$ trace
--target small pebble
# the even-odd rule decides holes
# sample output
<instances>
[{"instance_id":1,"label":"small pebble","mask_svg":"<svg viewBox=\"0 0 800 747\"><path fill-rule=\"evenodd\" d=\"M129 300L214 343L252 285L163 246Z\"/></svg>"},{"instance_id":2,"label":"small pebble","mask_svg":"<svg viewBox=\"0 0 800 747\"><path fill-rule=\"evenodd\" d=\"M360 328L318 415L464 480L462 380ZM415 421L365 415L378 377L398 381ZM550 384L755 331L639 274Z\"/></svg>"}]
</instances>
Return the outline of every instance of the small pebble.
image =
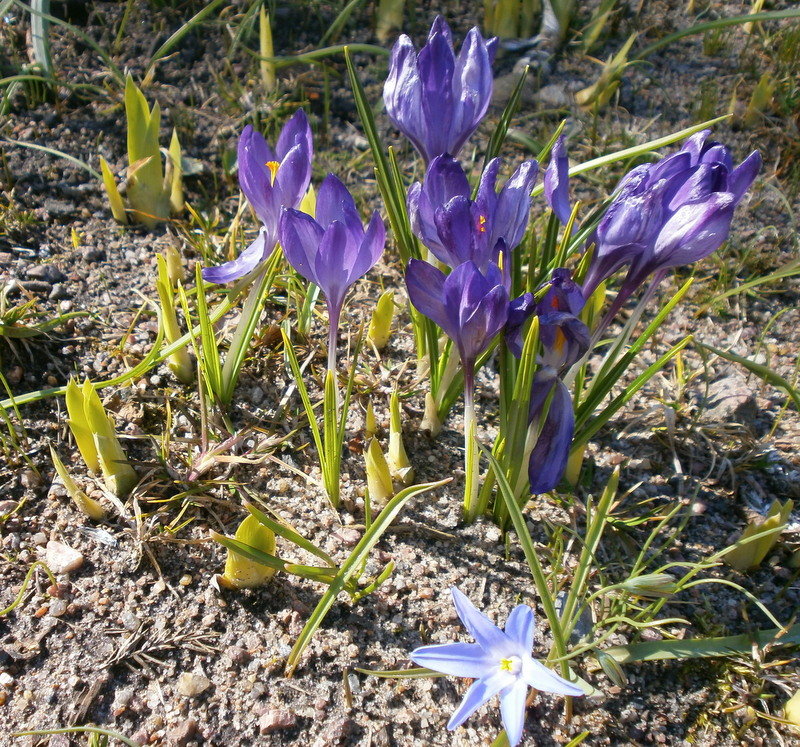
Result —
<instances>
[{"instance_id":1,"label":"small pebble","mask_svg":"<svg viewBox=\"0 0 800 747\"><path fill-rule=\"evenodd\" d=\"M203 675L189 672L185 672L180 675L177 682L177 689L180 694L186 697L197 697L208 689L212 684L210 680Z\"/></svg>"},{"instance_id":2,"label":"small pebble","mask_svg":"<svg viewBox=\"0 0 800 747\"><path fill-rule=\"evenodd\" d=\"M84 556L78 551L62 543L52 540L47 543L45 558L45 562L52 572L57 574L69 572L77 569L81 567L84 561Z\"/></svg>"}]
</instances>

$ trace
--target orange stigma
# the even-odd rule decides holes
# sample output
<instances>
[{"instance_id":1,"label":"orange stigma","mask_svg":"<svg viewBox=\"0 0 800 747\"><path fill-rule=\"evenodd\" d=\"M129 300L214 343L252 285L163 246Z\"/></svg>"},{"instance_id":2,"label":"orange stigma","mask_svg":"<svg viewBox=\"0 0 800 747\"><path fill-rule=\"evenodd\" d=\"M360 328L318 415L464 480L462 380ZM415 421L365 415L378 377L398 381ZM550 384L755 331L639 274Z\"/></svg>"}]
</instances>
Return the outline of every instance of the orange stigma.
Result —
<instances>
[{"instance_id":1,"label":"orange stigma","mask_svg":"<svg viewBox=\"0 0 800 747\"><path fill-rule=\"evenodd\" d=\"M486 232L486 227L485 225L487 221L486 216L482 215L479 215L477 223L477 227L479 232L484 233Z\"/></svg>"}]
</instances>

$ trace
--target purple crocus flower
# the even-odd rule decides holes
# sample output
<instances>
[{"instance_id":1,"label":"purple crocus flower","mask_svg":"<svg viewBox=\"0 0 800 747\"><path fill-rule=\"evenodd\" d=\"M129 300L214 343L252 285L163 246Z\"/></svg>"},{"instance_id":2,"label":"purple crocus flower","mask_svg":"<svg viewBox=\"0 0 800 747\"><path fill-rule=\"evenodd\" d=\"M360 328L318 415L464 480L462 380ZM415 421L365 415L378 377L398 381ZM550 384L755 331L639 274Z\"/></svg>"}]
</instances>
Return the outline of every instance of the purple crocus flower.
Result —
<instances>
[{"instance_id":1,"label":"purple crocus flower","mask_svg":"<svg viewBox=\"0 0 800 747\"><path fill-rule=\"evenodd\" d=\"M412 231L440 261L453 268L467 261L472 261L484 272L489 262L497 263L502 250L511 251L521 242L528 224L531 202L531 193L539 169L535 160L529 160L520 164L498 193L495 187L502 159L493 159L482 174L475 200L471 200L471 188L461 165L451 155L441 155L433 159L427 170L424 182L412 184L407 199ZM508 269L507 260L503 266Z\"/></svg>"},{"instance_id":2,"label":"purple crocus flower","mask_svg":"<svg viewBox=\"0 0 800 747\"><path fill-rule=\"evenodd\" d=\"M511 301L505 332L506 345L517 358L522 354L522 327L534 312L539 318L539 338L541 342L541 354L538 360L539 366L532 383L529 411L529 423L536 421L539 434L529 458L529 474L531 493L538 494L552 490L559 482L566 467L574 431L574 415L571 395L561 379L571 366L583 357L590 344L590 334L587 326L577 316L585 305L583 290L571 277L570 271L559 267L553 271L544 295L537 304L532 293L527 293Z\"/></svg>"},{"instance_id":3,"label":"purple crocus flower","mask_svg":"<svg viewBox=\"0 0 800 747\"><path fill-rule=\"evenodd\" d=\"M460 355L465 374L465 387L472 384L472 373L476 359L488 346L492 339L505 325L508 313L508 292L504 284L502 273L495 264L489 262L485 275L472 260L462 263L448 275L422 260L411 259L406 270L406 282L411 302L422 313L434 321L455 343Z\"/></svg>"},{"instance_id":4,"label":"purple crocus flower","mask_svg":"<svg viewBox=\"0 0 800 747\"><path fill-rule=\"evenodd\" d=\"M564 142L563 134L557 138L550 155L550 160L543 179L545 197L548 204L558 219L563 225L567 224L572 212L569 199L569 163Z\"/></svg>"},{"instance_id":5,"label":"purple crocus flower","mask_svg":"<svg viewBox=\"0 0 800 747\"><path fill-rule=\"evenodd\" d=\"M294 208L299 205L309 186L313 151L312 133L305 113L301 108L284 125L274 150L269 145L261 134L248 125L241 134L238 145L238 168L240 187L262 224L258 237L235 259L218 266L203 268L203 278L208 282L225 283L244 277L270 256L278 240L278 224L282 207Z\"/></svg>"},{"instance_id":6,"label":"purple crocus flower","mask_svg":"<svg viewBox=\"0 0 800 747\"><path fill-rule=\"evenodd\" d=\"M373 214L365 231L352 196L336 176L329 174L320 186L316 201L315 219L295 209L284 208L280 218L279 231L280 239L286 258L299 274L319 286L326 298L330 325L328 363L330 370L335 369L336 336L342 307L347 289L375 265L383 251L385 240L385 227L377 210Z\"/></svg>"},{"instance_id":7,"label":"purple crocus flower","mask_svg":"<svg viewBox=\"0 0 800 747\"><path fill-rule=\"evenodd\" d=\"M384 86L384 100L387 112L394 125L406 135L427 163L441 153L457 154L485 114L491 99L493 83L492 66L497 44L497 38L485 40L476 26L469 31L457 57L454 52L451 30L442 17L438 15L431 27L427 42L418 55L410 38L404 34L399 37L392 50L389 73Z\"/></svg>"},{"instance_id":8,"label":"purple crocus flower","mask_svg":"<svg viewBox=\"0 0 800 747\"><path fill-rule=\"evenodd\" d=\"M628 174L620 183L615 197L592 238L595 248L584 284L586 298L604 281L623 266L629 266L628 274L609 313L613 315L648 276L655 273L660 280L668 269L700 260L715 251L727 239L734 210L755 178L761 166L761 156L756 150L735 168L729 151L723 144L708 140L709 129L691 136L679 151L655 163L641 165Z\"/></svg>"},{"instance_id":9,"label":"purple crocus flower","mask_svg":"<svg viewBox=\"0 0 800 747\"><path fill-rule=\"evenodd\" d=\"M510 614L502 631L479 611L463 593L453 586L451 591L458 616L477 643L453 643L424 646L411 652L410 657L414 663L444 674L475 679L446 726L450 730L454 730L468 719L477 709L495 696L499 695L502 721L511 747L520 743L524 726L528 688L568 696L583 696L582 689L551 671L531 656L535 633L535 618L533 608L523 604L516 606Z\"/></svg>"}]
</instances>

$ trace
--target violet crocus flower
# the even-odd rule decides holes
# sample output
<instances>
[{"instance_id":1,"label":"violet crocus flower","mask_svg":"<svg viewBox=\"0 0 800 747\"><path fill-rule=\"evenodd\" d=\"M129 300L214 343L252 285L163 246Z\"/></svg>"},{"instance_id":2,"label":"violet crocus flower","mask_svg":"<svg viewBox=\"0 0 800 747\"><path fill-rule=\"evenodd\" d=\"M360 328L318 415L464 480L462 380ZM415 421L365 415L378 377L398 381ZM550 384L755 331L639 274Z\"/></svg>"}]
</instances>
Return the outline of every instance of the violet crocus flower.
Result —
<instances>
[{"instance_id":1,"label":"violet crocus flower","mask_svg":"<svg viewBox=\"0 0 800 747\"><path fill-rule=\"evenodd\" d=\"M501 272L495 264L489 263L485 275L473 261L463 262L447 276L431 264L411 258L406 271L406 282L411 302L422 313L434 321L454 342L459 352L465 373L465 380L471 385L472 373L476 359L486 349L493 338L505 325L508 312L508 295Z\"/></svg>"},{"instance_id":2,"label":"violet crocus flower","mask_svg":"<svg viewBox=\"0 0 800 747\"><path fill-rule=\"evenodd\" d=\"M457 160L448 154L435 157L427 169L424 182L413 184L409 190L407 201L412 231L441 262L453 268L467 261L472 261L484 272L489 262L498 263L501 251L511 252L522 240L529 220L532 191L539 168L534 159L521 163L498 193L495 185L502 162L499 158L493 159L482 174L475 200L471 200L471 189L464 170ZM508 261L503 261L504 268L508 270Z\"/></svg>"},{"instance_id":3,"label":"violet crocus flower","mask_svg":"<svg viewBox=\"0 0 800 747\"><path fill-rule=\"evenodd\" d=\"M548 290L535 309L540 322L539 335L542 345L540 364L532 384L529 411L530 423L536 422L539 434L529 458L528 469L531 494L547 493L557 486L565 472L574 433L574 412L571 394L561 378L588 350L590 343L589 328L577 317L585 304L581 287L571 279L571 272L563 268L553 270Z\"/></svg>"},{"instance_id":4,"label":"violet crocus flower","mask_svg":"<svg viewBox=\"0 0 800 747\"><path fill-rule=\"evenodd\" d=\"M633 292L653 273L659 282L668 269L700 260L715 251L727 239L734 210L754 180L761 166L761 156L756 150L735 168L729 150L722 144L708 140L709 129L691 136L679 151L655 163L641 165L624 177L610 206L591 239L596 246L584 284L586 298L605 280L622 267L629 266L629 271L609 314L615 313Z\"/></svg>"},{"instance_id":5,"label":"violet crocus flower","mask_svg":"<svg viewBox=\"0 0 800 747\"><path fill-rule=\"evenodd\" d=\"M497 38L485 40L476 26L469 31L457 57L454 52L451 30L442 17L438 15L432 25L426 43L418 55L410 38L403 33L392 48L389 73L384 86L384 102L391 121L412 143L427 163L441 153L457 154L485 114L491 99L493 83L492 66L497 45Z\"/></svg>"},{"instance_id":6,"label":"violet crocus flower","mask_svg":"<svg viewBox=\"0 0 800 747\"><path fill-rule=\"evenodd\" d=\"M572 211L569 199L569 163L564 142L564 137L562 133L557 139L551 151L549 163L544 175L543 182L546 201L560 222L565 226L568 222Z\"/></svg>"},{"instance_id":7,"label":"violet crocus flower","mask_svg":"<svg viewBox=\"0 0 800 747\"><path fill-rule=\"evenodd\" d=\"M244 277L270 256L278 240L278 225L282 207L294 208L300 204L310 184L313 150L312 133L305 113L301 108L285 124L273 150L260 133L248 125L241 134L238 144L238 170L240 187L262 224L258 237L235 259L218 266L203 268L203 278L208 282L225 283Z\"/></svg>"},{"instance_id":8,"label":"violet crocus flower","mask_svg":"<svg viewBox=\"0 0 800 747\"><path fill-rule=\"evenodd\" d=\"M328 369L335 370L336 338L340 316L347 290L375 264L383 252L385 240L385 227L377 210L373 214L365 231L352 196L336 176L329 174L320 186L316 201L315 218L294 209L284 208L280 218L279 231L280 239L286 258L299 274L319 286L326 299L330 324L328 360Z\"/></svg>"},{"instance_id":9,"label":"violet crocus flower","mask_svg":"<svg viewBox=\"0 0 800 747\"><path fill-rule=\"evenodd\" d=\"M584 694L581 688L556 674L531 656L535 633L535 618L533 608L523 604L516 606L510 614L502 630L481 613L462 592L453 586L451 591L458 616L477 643L453 643L424 646L411 652L410 657L414 663L444 674L475 679L446 727L452 731L465 722L477 709L495 696L499 695L502 722L510 745L517 745L522 737L526 712L526 703L529 686L544 692L576 697Z\"/></svg>"},{"instance_id":10,"label":"violet crocus flower","mask_svg":"<svg viewBox=\"0 0 800 747\"><path fill-rule=\"evenodd\" d=\"M434 321L454 342L459 352L464 378L465 495L464 502L465 519L473 522L481 509L478 503L478 446L475 438L477 429L474 401L474 371L477 357L485 351L496 334L502 330L507 320L509 303L507 286L501 270L492 262L488 263L485 275L474 261L463 262L447 276L434 266L420 260L410 259L406 271L406 282L411 303L422 313Z\"/></svg>"},{"instance_id":11,"label":"violet crocus flower","mask_svg":"<svg viewBox=\"0 0 800 747\"><path fill-rule=\"evenodd\" d=\"M558 268L553 271L544 296L535 304L533 294L527 293L511 302L505 332L506 345L517 358L522 354L522 328L529 317L535 313L539 319L539 338L541 342L541 353L538 362L539 366L532 383L529 411L529 423L536 423L538 436L529 458L530 493L539 494L553 490L560 481L566 467L574 431L574 413L571 395L561 378L571 366L582 358L590 344L590 331L578 317L585 303L582 287L572 280L570 270Z\"/></svg>"}]
</instances>

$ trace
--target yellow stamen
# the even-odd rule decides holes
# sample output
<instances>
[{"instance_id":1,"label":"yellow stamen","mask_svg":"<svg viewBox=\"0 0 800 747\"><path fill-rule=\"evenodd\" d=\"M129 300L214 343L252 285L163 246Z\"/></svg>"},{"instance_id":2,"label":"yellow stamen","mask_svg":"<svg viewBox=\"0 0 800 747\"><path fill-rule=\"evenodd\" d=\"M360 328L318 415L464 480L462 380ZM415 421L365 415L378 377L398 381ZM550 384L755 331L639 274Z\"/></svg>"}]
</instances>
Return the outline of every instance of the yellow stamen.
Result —
<instances>
[{"instance_id":1,"label":"yellow stamen","mask_svg":"<svg viewBox=\"0 0 800 747\"><path fill-rule=\"evenodd\" d=\"M560 328L557 328L555 336L555 341L554 346L559 353L561 352L566 342L566 338L564 334Z\"/></svg>"},{"instance_id":2,"label":"yellow stamen","mask_svg":"<svg viewBox=\"0 0 800 747\"><path fill-rule=\"evenodd\" d=\"M500 669L504 671L513 671L514 661L508 658L503 658L500 662Z\"/></svg>"},{"instance_id":3,"label":"yellow stamen","mask_svg":"<svg viewBox=\"0 0 800 747\"><path fill-rule=\"evenodd\" d=\"M265 164L270 169L271 179L271 184L274 184L275 179L279 168L280 167L280 163L276 161L270 161Z\"/></svg>"},{"instance_id":4,"label":"yellow stamen","mask_svg":"<svg viewBox=\"0 0 800 747\"><path fill-rule=\"evenodd\" d=\"M481 214L478 218L478 222L477 227L480 233L486 233L486 227L485 225L487 221L487 217Z\"/></svg>"}]
</instances>

